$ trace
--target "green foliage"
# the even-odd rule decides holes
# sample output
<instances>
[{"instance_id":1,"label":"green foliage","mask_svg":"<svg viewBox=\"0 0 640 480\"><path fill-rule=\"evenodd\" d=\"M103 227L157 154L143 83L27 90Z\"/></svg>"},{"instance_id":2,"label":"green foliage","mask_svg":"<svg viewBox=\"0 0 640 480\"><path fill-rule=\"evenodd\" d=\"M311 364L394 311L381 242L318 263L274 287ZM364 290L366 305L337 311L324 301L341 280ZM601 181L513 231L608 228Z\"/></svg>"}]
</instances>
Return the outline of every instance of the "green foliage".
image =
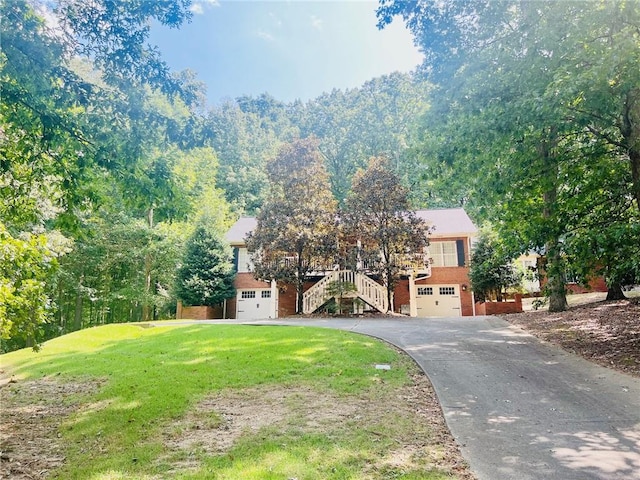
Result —
<instances>
[{"instance_id":1,"label":"green foliage","mask_svg":"<svg viewBox=\"0 0 640 480\"><path fill-rule=\"evenodd\" d=\"M107 323L141 321L146 311L151 318L168 316L171 308L175 307L175 295L173 291L176 271L181 260L185 241L191 228L184 224L157 223L151 228L146 220L108 212L97 213L82 224L85 236L75 242L74 249L60 260L60 269L54 280L59 294L54 298L58 304L57 320L61 330L65 332Z\"/></svg>"},{"instance_id":2,"label":"green foliage","mask_svg":"<svg viewBox=\"0 0 640 480\"><path fill-rule=\"evenodd\" d=\"M335 297L336 301L336 310L339 315L343 314L346 305L344 301L346 295L347 297L351 293L357 292L357 287L353 282L337 281L332 281L327 284L326 289L326 295L327 299ZM353 304L353 298L350 298L349 306Z\"/></svg>"},{"instance_id":3,"label":"green foliage","mask_svg":"<svg viewBox=\"0 0 640 480\"><path fill-rule=\"evenodd\" d=\"M414 150L424 163L427 198L437 202L464 204L477 219L491 219L512 252L545 249L550 311L566 309L564 277L568 261L577 261L585 275L608 270L601 262L628 263L619 259L635 253L622 245L634 244L635 236L620 220L630 197L639 209L640 154L636 151L640 132L637 110L640 67L639 4L635 2L542 2L488 1L404 2L385 0L378 10L380 25L388 24L395 15L402 17L426 55L423 73L438 84L432 109L425 120L422 144ZM601 242L597 253L582 258L570 253L572 238L590 238L604 228L624 233L625 241Z\"/></svg>"},{"instance_id":4,"label":"green foliage","mask_svg":"<svg viewBox=\"0 0 640 480\"><path fill-rule=\"evenodd\" d=\"M399 176L406 187L412 187L415 181L413 157L404 155L412 141L414 121L426 110L430 85L416 77L406 74L395 73L367 81L359 88L345 91L337 90L323 94L302 106L293 114L299 117L293 122L298 125L303 136L315 135L320 141L319 147L328 170L333 195L341 205L347 197L353 176L358 169L366 167L368 158L375 156L384 156L390 160L389 166Z\"/></svg>"},{"instance_id":5,"label":"green foliage","mask_svg":"<svg viewBox=\"0 0 640 480\"><path fill-rule=\"evenodd\" d=\"M494 299L501 301L508 288L520 286L522 278L517 271L509 255L505 254L500 243L500 239L495 231L485 228L480 235L472 253L469 275L472 288L478 301L489 301Z\"/></svg>"},{"instance_id":6,"label":"green foliage","mask_svg":"<svg viewBox=\"0 0 640 480\"><path fill-rule=\"evenodd\" d=\"M288 119L282 117L284 107L270 97L261 96L257 99L246 97L239 98L236 103L226 102L210 111L205 123L204 132L205 142L215 150L219 158L220 166L216 177L218 185L224 185L225 196L234 211L240 214L255 214L267 197L268 189L268 180L266 172L266 165L269 159L274 157L282 143L292 140L295 132Z\"/></svg>"},{"instance_id":7,"label":"green foliage","mask_svg":"<svg viewBox=\"0 0 640 480\"><path fill-rule=\"evenodd\" d=\"M257 216L257 226L247 239L247 247L253 254L256 278L288 282L296 285L298 301L298 311L302 311L302 299L304 282L312 271L326 270L328 265L333 265L336 246L336 203L329 188L328 178L315 138L294 141L282 147L278 155L267 167L271 185L270 197Z\"/></svg>"},{"instance_id":8,"label":"green foliage","mask_svg":"<svg viewBox=\"0 0 640 480\"><path fill-rule=\"evenodd\" d=\"M3 33L0 57L0 195L0 219L6 232L1 240L8 253L19 247L31 255L15 255L15 276L3 281L4 307L16 310L10 317L12 327L3 328L3 334L12 336L6 345L19 346L28 336L32 341L86 326L118 321L146 319L168 313L167 305L175 302L171 291L183 241L192 227L176 223L188 219L208 219L222 230L229 224L228 208L212 182L205 183L207 169L214 176L217 166L214 153L206 148L185 150L196 142L189 137L199 124L190 108L198 95L198 83L187 73L173 78L155 49L146 44L151 20L177 27L190 16L188 1L146 2L81 2L73 0L58 2L52 12L49 5L38 4L38 11L49 18L45 23L28 1L0 1ZM189 162L197 166L199 182L190 182ZM52 259L66 252L57 270ZM42 244L56 252L53 256L40 248ZM63 231L68 241L55 229Z\"/></svg>"},{"instance_id":9,"label":"green foliage","mask_svg":"<svg viewBox=\"0 0 640 480\"><path fill-rule=\"evenodd\" d=\"M161 59L157 48L147 44L152 22L156 22L176 29L191 18L190 0L170 0L159 2L138 2L134 3L100 0L90 3L80 0L62 0L56 4L56 13L64 29L72 34L67 36L67 48L80 57L91 58L108 84L120 87L125 83L136 85L150 85L168 94L180 93L189 103L195 99L191 90L183 88L179 79L171 75L168 66Z\"/></svg>"},{"instance_id":10,"label":"green foliage","mask_svg":"<svg viewBox=\"0 0 640 480\"><path fill-rule=\"evenodd\" d=\"M187 242L184 258L177 274L177 296L186 305L201 305L214 306L235 295L233 283L235 276L230 249L219 237L203 226L199 226Z\"/></svg>"},{"instance_id":11,"label":"green foliage","mask_svg":"<svg viewBox=\"0 0 640 480\"><path fill-rule=\"evenodd\" d=\"M379 261L369 265L383 280L387 290L389 308L393 308L391 298L395 283L401 270L403 254L421 252L428 244L427 235L429 227L410 210L408 190L402 186L399 178L389 167L386 159L373 157L370 161L367 169L359 171L354 177L351 192L345 203L343 214L346 238L355 238L361 241L363 248L362 256L372 258L378 257Z\"/></svg>"},{"instance_id":12,"label":"green foliage","mask_svg":"<svg viewBox=\"0 0 640 480\"><path fill-rule=\"evenodd\" d=\"M56 255L50 246L46 235L27 234L17 238L13 237L4 224L0 222L0 338L2 342L1 352L11 348L28 345L36 347L41 339L41 330L44 324L51 319L51 307L47 294L49 293L46 282L56 267Z\"/></svg>"}]
</instances>

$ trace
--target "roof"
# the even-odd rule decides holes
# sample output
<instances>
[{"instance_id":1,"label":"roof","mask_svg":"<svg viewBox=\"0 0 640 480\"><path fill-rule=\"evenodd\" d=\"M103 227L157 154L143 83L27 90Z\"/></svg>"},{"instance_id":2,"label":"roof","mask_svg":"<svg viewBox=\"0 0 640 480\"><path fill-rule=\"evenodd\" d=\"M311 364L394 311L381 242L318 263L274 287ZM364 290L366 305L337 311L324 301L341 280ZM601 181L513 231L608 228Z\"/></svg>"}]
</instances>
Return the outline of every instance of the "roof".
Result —
<instances>
[{"instance_id":1,"label":"roof","mask_svg":"<svg viewBox=\"0 0 640 480\"><path fill-rule=\"evenodd\" d=\"M416 215L420 218L424 219L429 225L434 227L431 235L437 237L468 235L476 235L477 229L465 211L461 208L448 209L422 210L416 211ZM245 243L245 238L249 232L253 231L257 225L257 221L255 217L241 217L231 228L226 235L227 241L232 245L241 245Z\"/></svg>"},{"instance_id":2,"label":"roof","mask_svg":"<svg viewBox=\"0 0 640 480\"><path fill-rule=\"evenodd\" d=\"M452 208L448 209L420 210L416 211L416 215L427 222L430 226L434 227L431 235L442 237L446 236L473 235L477 234L477 229L463 208Z\"/></svg>"},{"instance_id":3,"label":"roof","mask_svg":"<svg viewBox=\"0 0 640 480\"><path fill-rule=\"evenodd\" d=\"M228 242L232 245L243 244L245 243L245 239L248 233L254 230L257 225L257 221L255 217L240 217L234 224L227 233L226 238Z\"/></svg>"}]
</instances>

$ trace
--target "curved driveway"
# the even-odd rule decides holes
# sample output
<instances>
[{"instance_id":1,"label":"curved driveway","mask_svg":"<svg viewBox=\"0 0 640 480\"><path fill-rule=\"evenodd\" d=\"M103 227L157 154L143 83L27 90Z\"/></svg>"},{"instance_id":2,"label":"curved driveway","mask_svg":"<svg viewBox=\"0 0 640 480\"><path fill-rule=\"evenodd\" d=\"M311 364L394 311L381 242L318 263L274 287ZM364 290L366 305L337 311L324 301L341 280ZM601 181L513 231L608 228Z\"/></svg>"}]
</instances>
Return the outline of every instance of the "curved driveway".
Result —
<instances>
[{"instance_id":1,"label":"curved driveway","mask_svg":"<svg viewBox=\"0 0 640 480\"><path fill-rule=\"evenodd\" d=\"M471 468L480 480L578 480L601 479L640 480L640 379L625 375L597 366L543 342L496 317L464 317L441 319L285 319L242 323L317 326L341 329L379 337L399 347L411 355L429 377L436 391L449 426Z\"/></svg>"}]
</instances>

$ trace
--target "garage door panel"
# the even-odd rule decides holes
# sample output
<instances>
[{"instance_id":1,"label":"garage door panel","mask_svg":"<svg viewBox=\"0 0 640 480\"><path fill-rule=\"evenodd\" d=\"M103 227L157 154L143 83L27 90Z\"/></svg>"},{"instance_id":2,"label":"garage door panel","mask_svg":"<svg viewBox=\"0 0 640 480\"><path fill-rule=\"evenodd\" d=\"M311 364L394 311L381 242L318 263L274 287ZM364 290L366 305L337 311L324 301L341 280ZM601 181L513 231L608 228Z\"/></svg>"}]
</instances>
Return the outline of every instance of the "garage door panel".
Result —
<instances>
[{"instance_id":1,"label":"garage door panel","mask_svg":"<svg viewBox=\"0 0 640 480\"><path fill-rule=\"evenodd\" d=\"M446 317L461 316L460 294L458 285L418 285L416 288L416 294L417 310L418 316L429 317Z\"/></svg>"},{"instance_id":2,"label":"garage door panel","mask_svg":"<svg viewBox=\"0 0 640 480\"><path fill-rule=\"evenodd\" d=\"M240 320L249 320L270 318L271 304L273 300L271 297L271 290L263 289L252 289L250 290L239 290L237 294L237 311L236 318Z\"/></svg>"}]
</instances>

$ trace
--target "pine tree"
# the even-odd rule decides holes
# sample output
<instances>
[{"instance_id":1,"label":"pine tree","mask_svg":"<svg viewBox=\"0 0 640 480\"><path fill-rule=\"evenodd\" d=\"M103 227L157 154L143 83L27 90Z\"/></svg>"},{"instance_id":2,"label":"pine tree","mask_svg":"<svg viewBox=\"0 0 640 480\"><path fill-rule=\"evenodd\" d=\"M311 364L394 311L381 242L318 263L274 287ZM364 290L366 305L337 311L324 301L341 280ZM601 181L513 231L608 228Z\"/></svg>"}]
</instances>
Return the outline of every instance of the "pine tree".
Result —
<instances>
[{"instance_id":1,"label":"pine tree","mask_svg":"<svg viewBox=\"0 0 640 480\"><path fill-rule=\"evenodd\" d=\"M199 226L187 242L185 255L183 263L178 272L177 297L186 305L200 305L213 306L222 302L226 299L233 297L235 293L233 282L235 276L229 248L218 236L210 232L204 226Z\"/></svg>"}]
</instances>

